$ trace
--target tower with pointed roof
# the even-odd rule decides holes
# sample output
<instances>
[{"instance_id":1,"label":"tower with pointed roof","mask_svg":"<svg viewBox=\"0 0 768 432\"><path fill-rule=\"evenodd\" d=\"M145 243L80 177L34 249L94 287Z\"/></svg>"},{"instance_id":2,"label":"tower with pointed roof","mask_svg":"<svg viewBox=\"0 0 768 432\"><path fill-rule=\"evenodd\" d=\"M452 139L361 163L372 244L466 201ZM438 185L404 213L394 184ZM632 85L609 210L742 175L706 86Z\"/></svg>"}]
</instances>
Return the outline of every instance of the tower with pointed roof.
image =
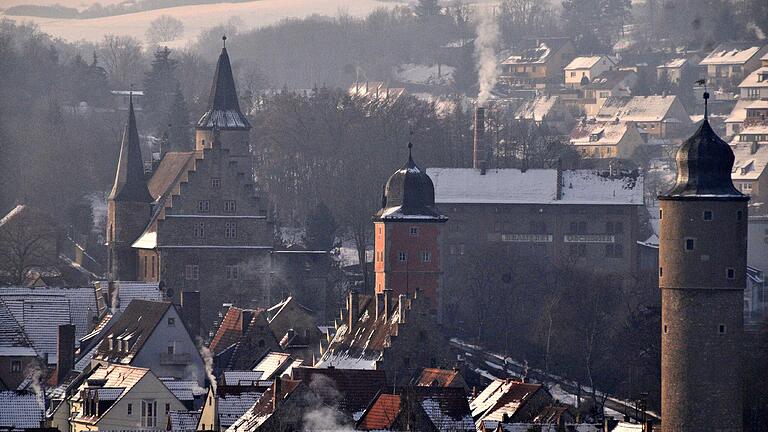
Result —
<instances>
[{"instance_id":1,"label":"tower with pointed roof","mask_svg":"<svg viewBox=\"0 0 768 432\"><path fill-rule=\"evenodd\" d=\"M252 167L249 142L249 133L251 126L246 117L241 111L230 61L226 46L226 36L224 36L222 50L218 59L210 94L207 111L200 118L196 126L195 149L200 150L218 145L229 150L231 159L236 165L239 172L247 173L252 175Z\"/></svg>"},{"instance_id":2,"label":"tower with pointed roof","mask_svg":"<svg viewBox=\"0 0 768 432\"><path fill-rule=\"evenodd\" d=\"M124 130L114 185L108 198L108 217L107 232L108 258L108 272L110 280L135 280L137 275L137 256L131 245L142 233L149 218L153 199L149 192L146 182L138 132L133 104L131 96L129 104L128 120Z\"/></svg>"},{"instance_id":3,"label":"tower with pointed roof","mask_svg":"<svg viewBox=\"0 0 768 432\"><path fill-rule=\"evenodd\" d=\"M381 295L388 299L395 298L401 294L410 295L418 291L430 299L432 310L439 314L441 309L442 265L441 248L443 227L448 218L440 213L435 204L434 186L432 180L413 160L411 149L413 145L409 144L409 157L405 165L390 176L384 187L381 210L374 216L375 234L375 250L374 265L376 294Z\"/></svg>"},{"instance_id":4,"label":"tower with pointed roof","mask_svg":"<svg viewBox=\"0 0 768 432\"><path fill-rule=\"evenodd\" d=\"M659 284L662 297L661 371L662 375L662 430L666 432L723 431L742 431L742 375L743 291L745 287L747 232L747 197L735 188L730 177L735 157L729 146L714 133L705 115L704 123L677 151L677 177L674 186L667 194L660 196L660 216Z\"/></svg>"}]
</instances>

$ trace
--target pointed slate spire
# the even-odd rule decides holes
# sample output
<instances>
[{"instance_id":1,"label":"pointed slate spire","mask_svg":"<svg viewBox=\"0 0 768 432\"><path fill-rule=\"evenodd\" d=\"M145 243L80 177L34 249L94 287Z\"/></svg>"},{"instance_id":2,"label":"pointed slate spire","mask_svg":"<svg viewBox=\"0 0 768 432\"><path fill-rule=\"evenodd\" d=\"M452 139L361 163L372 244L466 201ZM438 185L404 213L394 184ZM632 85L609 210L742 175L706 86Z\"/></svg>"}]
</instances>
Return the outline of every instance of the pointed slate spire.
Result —
<instances>
[{"instance_id":1,"label":"pointed slate spire","mask_svg":"<svg viewBox=\"0 0 768 432\"><path fill-rule=\"evenodd\" d=\"M223 36L223 45L221 53L218 60L209 98L208 110L201 118L198 123L197 127L201 129L213 129L214 125L223 130L234 129L250 129L250 125L246 118L242 113L240 109L235 83L228 53L226 47L226 36Z\"/></svg>"},{"instance_id":2,"label":"pointed slate spire","mask_svg":"<svg viewBox=\"0 0 768 432\"><path fill-rule=\"evenodd\" d=\"M144 202L152 202L153 200L148 190L145 179L143 162L132 97L131 93L129 103L129 116L123 135L115 182L109 198L110 200L119 201Z\"/></svg>"}]
</instances>

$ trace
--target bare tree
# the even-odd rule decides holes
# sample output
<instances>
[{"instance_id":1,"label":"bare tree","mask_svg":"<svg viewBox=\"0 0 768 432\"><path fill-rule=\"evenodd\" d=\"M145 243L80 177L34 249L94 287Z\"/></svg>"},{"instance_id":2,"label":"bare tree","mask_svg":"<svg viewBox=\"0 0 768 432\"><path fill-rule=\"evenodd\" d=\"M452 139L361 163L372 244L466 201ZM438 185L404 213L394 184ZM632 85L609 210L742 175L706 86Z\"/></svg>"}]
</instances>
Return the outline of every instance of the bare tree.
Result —
<instances>
[{"instance_id":1,"label":"bare tree","mask_svg":"<svg viewBox=\"0 0 768 432\"><path fill-rule=\"evenodd\" d=\"M25 206L19 206L5 219L3 224L0 228L0 276L9 284L20 285L24 283L29 272L36 269L46 270L57 263L57 232L51 222L41 215Z\"/></svg>"},{"instance_id":2,"label":"bare tree","mask_svg":"<svg viewBox=\"0 0 768 432\"><path fill-rule=\"evenodd\" d=\"M127 36L105 35L99 46L100 57L104 62L111 81L114 85L128 86L133 83L137 83L141 82L143 73L144 59L142 55L142 45L137 39Z\"/></svg>"},{"instance_id":3,"label":"bare tree","mask_svg":"<svg viewBox=\"0 0 768 432\"><path fill-rule=\"evenodd\" d=\"M162 15L150 23L145 33L145 37L149 43L158 43L171 41L177 39L183 35L184 31L184 24L178 19L168 15Z\"/></svg>"}]
</instances>

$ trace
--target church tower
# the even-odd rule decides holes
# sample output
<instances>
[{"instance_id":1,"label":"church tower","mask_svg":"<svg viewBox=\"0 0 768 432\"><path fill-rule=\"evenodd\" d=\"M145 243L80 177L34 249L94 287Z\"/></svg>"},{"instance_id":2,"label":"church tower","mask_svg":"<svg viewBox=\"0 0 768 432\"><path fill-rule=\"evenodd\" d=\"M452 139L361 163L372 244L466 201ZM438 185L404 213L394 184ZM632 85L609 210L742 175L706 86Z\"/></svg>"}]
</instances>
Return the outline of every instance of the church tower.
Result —
<instances>
[{"instance_id":1,"label":"church tower","mask_svg":"<svg viewBox=\"0 0 768 432\"><path fill-rule=\"evenodd\" d=\"M107 237L108 253L108 272L109 280L137 280L138 264L136 251L132 248L132 244L143 232L150 217L152 198L148 190L144 172L144 168L132 98L129 103L129 114L122 140L115 181L108 199L108 211Z\"/></svg>"},{"instance_id":2,"label":"church tower","mask_svg":"<svg viewBox=\"0 0 768 432\"><path fill-rule=\"evenodd\" d=\"M252 177L252 162L249 143L249 133L251 126L246 117L241 111L230 61L226 47L226 35L223 39L223 47L218 60L209 97L208 109L199 120L196 127L195 148L199 150L212 147L215 143L229 150L230 160L238 172L247 173Z\"/></svg>"},{"instance_id":3,"label":"church tower","mask_svg":"<svg viewBox=\"0 0 768 432\"><path fill-rule=\"evenodd\" d=\"M747 221L747 198L734 187L731 178L734 155L730 148L711 128L705 115L704 123L677 151L677 177L675 185L666 195L660 196L660 228L659 281L662 297L661 371L662 375L662 431L667 432L742 431L742 392L743 382L741 366L743 322L743 295L746 273Z\"/></svg>"},{"instance_id":4,"label":"church tower","mask_svg":"<svg viewBox=\"0 0 768 432\"><path fill-rule=\"evenodd\" d=\"M400 169L390 176L384 188L381 210L374 216L375 234L375 253L374 262L376 294L389 298L396 298L401 294L410 295L417 291L429 298L431 303L431 309L439 314L441 310L442 266L441 247L443 226L448 219L437 210L435 203L435 194L432 179L413 161L409 143L409 157L407 163Z\"/></svg>"}]
</instances>

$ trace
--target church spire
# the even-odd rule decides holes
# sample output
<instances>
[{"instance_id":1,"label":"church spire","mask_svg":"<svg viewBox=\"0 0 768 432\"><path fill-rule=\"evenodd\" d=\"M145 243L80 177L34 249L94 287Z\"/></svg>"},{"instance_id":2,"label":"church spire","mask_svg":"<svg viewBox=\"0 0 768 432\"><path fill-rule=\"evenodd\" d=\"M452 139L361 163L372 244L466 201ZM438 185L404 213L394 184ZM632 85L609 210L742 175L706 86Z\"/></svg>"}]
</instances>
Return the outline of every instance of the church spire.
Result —
<instances>
[{"instance_id":1,"label":"church spire","mask_svg":"<svg viewBox=\"0 0 768 432\"><path fill-rule=\"evenodd\" d=\"M109 198L110 200L119 201L148 202L152 202L153 200L148 190L145 179L143 162L132 97L132 92L129 97L129 114L127 123L123 135L115 182Z\"/></svg>"},{"instance_id":2,"label":"church spire","mask_svg":"<svg viewBox=\"0 0 768 432\"><path fill-rule=\"evenodd\" d=\"M200 129L212 129L216 126L223 130L234 129L250 129L250 125L240 108L232 70L226 46L226 36L222 36L223 43L222 50L219 56L209 98L208 110L200 119L197 126Z\"/></svg>"}]
</instances>

